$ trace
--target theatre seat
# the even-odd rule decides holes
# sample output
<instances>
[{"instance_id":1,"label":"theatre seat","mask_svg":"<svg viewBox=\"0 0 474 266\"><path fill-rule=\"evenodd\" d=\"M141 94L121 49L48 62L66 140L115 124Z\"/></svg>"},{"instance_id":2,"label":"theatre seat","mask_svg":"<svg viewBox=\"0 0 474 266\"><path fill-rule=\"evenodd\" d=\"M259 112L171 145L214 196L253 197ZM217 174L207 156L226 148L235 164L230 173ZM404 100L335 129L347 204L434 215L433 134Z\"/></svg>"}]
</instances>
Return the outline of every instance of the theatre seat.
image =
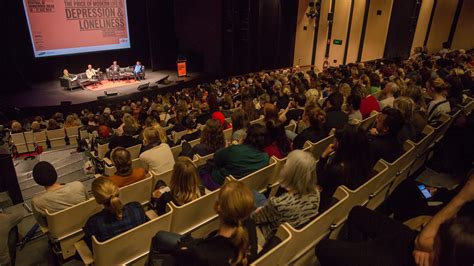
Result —
<instances>
[{"instance_id":1,"label":"theatre seat","mask_svg":"<svg viewBox=\"0 0 474 266\"><path fill-rule=\"evenodd\" d=\"M333 143L335 138L334 133L333 135L329 135L329 136L321 140L316 143L313 143L308 141L311 145L310 151L313 155L316 160L318 160L324 151L329 145Z\"/></svg>"},{"instance_id":2,"label":"theatre seat","mask_svg":"<svg viewBox=\"0 0 474 266\"><path fill-rule=\"evenodd\" d=\"M227 180L242 182L250 188L254 190L262 192L266 189L267 185L275 183L278 180L275 176L276 162L273 156L270 160L268 165L246 176L240 178L236 178L231 175L227 177Z\"/></svg>"},{"instance_id":3,"label":"theatre seat","mask_svg":"<svg viewBox=\"0 0 474 266\"><path fill-rule=\"evenodd\" d=\"M378 114L377 112L373 112L375 113L373 114L367 118L361 121L359 126L365 131L366 131L373 126L374 123Z\"/></svg>"},{"instance_id":4,"label":"theatre seat","mask_svg":"<svg viewBox=\"0 0 474 266\"><path fill-rule=\"evenodd\" d=\"M199 198L181 206L177 206L172 202L168 203L170 207L173 211L172 213L171 232L179 233L180 234L184 234L196 229L214 219L218 216L217 215L213 207L217 199L218 194L219 190L214 191L210 192L203 196L199 197Z\"/></svg>"},{"instance_id":5,"label":"theatre seat","mask_svg":"<svg viewBox=\"0 0 474 266\"><path fill-rule=\"evenodd\" d=\"M290 231L284 226L280 226L277 231L275 236L282 241L270 250L269 250L259 258L249 265L256 266L271 266L280 265L279 263L283 255L286 248L292 239L292 235Z\"/></svg>"},{"instance_id":6,"label":"theatre seat","mask_svg":"<svg viewBox=\"0 0 474 266\"><path fill-rule=\"evenodd\" d=\"M258 124L264 125L264 117L262 116L259 118L249 122L251 124L249 125Z\"/></svg>"},{"instance_id":7,"label":"theatre seat","mask_svg":"<svg viewBox=\"0 0 474 266\"><path fill-rule=\"evenodd\" d=\"M229 142L231 142L232 138L233 129L231 128L227 129L226 129L223 131L225 140Z\"/></svg>"},{"instance_id":8,"label":"theatre seat","mask_svg":"<svg viewBox=\"0 0 474 266\"><path fill-rule=\"evenodd\" d=\"M347 191L341 187L338 187L334 195L337 202L328 209L317 216L310 222L302 228L294 228L288 223L283 223L280 227L285 227L291 234L291 239L286 246L286 248L280 251L278 256L281 256L278 263L273 265L288 265L302 257L307 253L314 254L314 248L316 244L324 238L328 237L337 221L340 216L344 215L345 207L350 199ZM307 265L303 262L299 262L295 264Z\"/></svg>"},{"instance_id":9,"label":"theatre seat","mask_svg":"<svg viewBox=\"0 0 474 266\"><path fill-rule=\"evenodd\" d=\"M64 128L60 128L60 129L51 130L47 130L46 133L48 139L52 148L62 147L66 145L65 136L66 138L65 130Z\"/></svg>"},{"instance_id":10,"label":"theatre seat","mask_svg":"<svg viewBox=\"0 0 474 266\"><path fill-rule=\"evenodd\" d=\"M66 134L69 140L69 144L72 145L73 145L77 144L77 140L79 136L79 130L80 126L76 126L72 127L67 127L65 128L66 132Z\"/></svg>"},{"instance_id":11,"label":"theatre seat","mask_svg":"<svg viewBox=\"0 0 474 266\"><path fill-rule=\"evenodd\" d=\"M103 209L103 207L96 202L94 198L91 198L86 201L61 211L53 213L49 213L46 209L46 218L48 225L48 233L50 241L58 246L59 250L53 246L54 253L61 254L64 260L74 255L76 251L74 244L84 236L82 229L89 217Z\"/></svg>"},{"instance_id":12,"label":"theatre seat","mask_svg":"<svg viewBox=\"0 0 474 266\"><path fill-rule=\"evenodd\" d=\"M370 199L367 205L367 208L372 209L376 209L386 198L389 194L390 191L393 191L392 187L394 188L403 181L407 177L412 161L413 155L415 150L415 146L409 142L405 142L403 148L404 152L398 159L391 163L388 162L382 159L380 161L387 165L387 170L384 174L375 176L378 180L373 181L377 183L376 186L376 190L370 194Z\"/></svg>"},{"instance_id":13,"label":"theatre seat","mask_svg":"<svg viewBox=\"0 0 474 266\"><path fill-rule=\"evenodd\" d=\"M10 135L12 141L16 149L18 154L33 152L35 151L34 135L32 131L27 131L29 132L18 133L14 133Z\"/></svg>"},{"instance_id":14,"label":"theatre seat","mask_svg":"<svg viewBox=\"0 0 474 266\"><path fill-rule=\"evenodd\" d=\"M138 202L144 205L150 201L153 189L154 188L153 183L153 176L149 173L145 179L141 180L129 185L122 187L119 192L119 197L122 203L125 204L132 202Z\"/></svg>"},{"instance_id":15,"label":"theatre seat","mask_svg":"<svg viewBox=\"0 0 474 266\"><path fill-rule=\"evenodd\" d=\"M37 147L41 147L44 150L46 150L47 146L47 141L46 130L45 130L38 132L34 132L34 142L36 143Z\"/></svg>"},{"instance_id":16,"label":"theatre seat","mask_svg":"<svg viewBox=\"0 0 474 266\"><path fill-rule=\"evenodd\" d=\"M159 231L169 231L171 220L172 210L168 210L168 212L158 217L158 216L143 224L127 231L115 237L103 242L98 242L94 235L92 238L92 253L83 240L75 244L83 262L87 265L93 264L97 266L122 265L130 265L136 263L139 265L144 265L145 259L149 252L153 236ZM154 215L147 215L153 217L153 216Z\"/></svg>"}]
</instances>

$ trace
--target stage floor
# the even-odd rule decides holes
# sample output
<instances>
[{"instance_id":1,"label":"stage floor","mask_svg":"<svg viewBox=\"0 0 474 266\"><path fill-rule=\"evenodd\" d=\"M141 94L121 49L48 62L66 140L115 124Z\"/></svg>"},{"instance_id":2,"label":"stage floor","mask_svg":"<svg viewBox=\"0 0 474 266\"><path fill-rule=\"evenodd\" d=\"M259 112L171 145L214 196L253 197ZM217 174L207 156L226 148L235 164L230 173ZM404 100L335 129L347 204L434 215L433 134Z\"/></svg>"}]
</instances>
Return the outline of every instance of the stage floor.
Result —
<instances>
[{"instance_id":1,"label":"stage floor","mask_svg":"<svg viewBox=\"0 0 474 266\"><path fill-rule=\"evenodd\" d=\"M136 93L139 85L148 83L153 84L159 80L169 75L168 80L172 81L170 84L166 85L159 84L159 88L164 88L175 85L178 78L175 70L164 70L152 72L148 70L146 73L146 79L132 84L128 84L120 87L100 90L83 90L79 88L71 91L63 89L60 85L59 80L54 80L42 83L32 85L32 89L11 94L6 96L5 104L11 107L30 107L53 106L59 105L63 101L71 101L72 104L78 104L97 100L97 96L104 96L104 92L117 92L119 96L121 96ZM178 80L186 82L202 77L203 73L188 72L188 77L178 79Z\"/></svg>"}]
</instances>

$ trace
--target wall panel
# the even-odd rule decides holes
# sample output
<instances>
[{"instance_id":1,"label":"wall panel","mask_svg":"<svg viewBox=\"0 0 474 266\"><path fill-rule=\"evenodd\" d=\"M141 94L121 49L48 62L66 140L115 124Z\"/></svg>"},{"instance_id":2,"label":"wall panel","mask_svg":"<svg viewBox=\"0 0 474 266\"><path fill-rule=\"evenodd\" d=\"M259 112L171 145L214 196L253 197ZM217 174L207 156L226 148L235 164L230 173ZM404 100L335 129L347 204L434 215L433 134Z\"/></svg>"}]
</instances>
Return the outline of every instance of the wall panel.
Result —
<instances>
[{"instance_id":1,"label":"wall panel","mask_svg":"<svg viewBox=\"0 0 474 266\"><path fill-rule=\"evenodd\" d=\"M434 0L423 0L421 5L420 12L417 23L414 39L412 45L411 51L413 52L415 47L421 47L424 45L424 41L426 36L429 22L434 2Z\"/></svg>"},{"instance_id":2,"label":"wall panel","mask_svg":"<svg viewBox=\"0 0 474 266\"><path fill-rule=\"evenodd\" d=\"M451 27L455 12L457 4L457 0L438 0L432 23L431 29L429 35L427 46L429 52L431 53L439 51L442 47L442 43L447 41Z\"/></svg>"},{"instance_id":3,"label":"wall panel","mask_svg":"<svg viewBox=\"0 0 474 266\"><path fill-rule=\"evenodd\" d=\"M307 65L311 64L312 48L313 41L315 28L314 25L314 19L310 19L305 15L309 10L309 0L300 0L299 3L297 20L296 33L295 47L294 54L294 65ZM304 29L306 26L306 30Z\"/></svg>"},{"instance_id":4,"label":"wall panel","mask_svg":"<svg viewBox=\"0 0 474 266\"><path fill-rule=\"evenodd\" d=\"M387 34L389 25L392 6L394 0L371 0L369 11L366 31L365 36L364 44L361 61L366 61L376 59L383 57ZM381 15L377 15L378 10L382 12Z\"/></svg>"},{"instance_id":5,"label":"wall panel","mask_svg":"<svg viewBox=\"0 0 474 266\"><path fill-rule=\"evenodd\" d=\"M334 11L334 18L332 32L332 38L330 46L329 62L330 66L337 66L343 63L344 51L347 44L346 38L349 19L350 14L351 0L336 0ZM342 40L342 45L334 45L333 40Z\"/></svg>"},{"instance_id":6,"label":"wall panel","mask_svg":"<svg viewBox=\"0 0 474 266\"><path fill-rule=\"evenodd\" d=\"M458 22L456 31L453 39L452 48L467 49L474 48L474 36L473 32L474 20L474 1L470 0L464 0L463 5Z\"/></svg>"},{"instance_id":7,"label":"wall panel","mask_svg":"<svg viewBox=\"0 0 474 266\"><path fill-rule=\"evenodd\" d=\"M346 63L356 62L358 53L361 35L365 8L366 0L354 0L354 7L352 21L350 37L349 42L345 42L349 45L347 53L347 59Z\"/></svg>"}]
</instances>

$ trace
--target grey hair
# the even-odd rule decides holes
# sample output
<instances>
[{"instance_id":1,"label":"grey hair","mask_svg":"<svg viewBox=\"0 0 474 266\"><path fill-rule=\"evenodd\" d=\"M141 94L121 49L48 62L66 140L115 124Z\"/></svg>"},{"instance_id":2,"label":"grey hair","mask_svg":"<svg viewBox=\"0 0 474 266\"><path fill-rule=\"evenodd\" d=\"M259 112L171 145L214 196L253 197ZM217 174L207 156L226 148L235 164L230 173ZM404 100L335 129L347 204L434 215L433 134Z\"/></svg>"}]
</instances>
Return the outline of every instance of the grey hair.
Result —
<instances>
[{"instance_id":1,"label":"grey hair","mask_svg":"<svg viewBox=\"0 0 474 266\"><path fill-rule=\"evenodd\" d=\"M308 194L317 191L316 165L316 161L311 153L305 151L299 150L294 150L288 154L287 160L282 170L280 178L280 184L284 187L290 190L293 190L300 194Z\"/></svg>"}]
</instances>

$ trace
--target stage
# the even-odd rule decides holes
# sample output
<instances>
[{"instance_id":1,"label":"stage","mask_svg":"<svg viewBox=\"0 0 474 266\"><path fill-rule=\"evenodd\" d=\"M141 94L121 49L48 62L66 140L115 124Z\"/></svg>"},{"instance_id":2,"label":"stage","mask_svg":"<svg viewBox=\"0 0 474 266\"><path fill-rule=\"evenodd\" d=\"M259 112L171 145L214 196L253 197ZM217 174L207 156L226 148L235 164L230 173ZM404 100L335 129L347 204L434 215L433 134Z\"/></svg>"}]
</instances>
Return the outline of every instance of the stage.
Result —
<instances>
[{"instance_id":1,"label":"stage","mask_svg":"<svg viewBox=\"0 0 474 266\"><path fill-rule=\"evenodd\" d=\"M120 96L133 94L138 92L137 88L141 85L148 83L153 86L160 80L168 76L169 84L158 84L158 94L160 91L166 91L166 88L172 87L180 83L193 81L204 76L202 73L193 72L189 72L187 77L178 78L175 70L168 70L154 71L146 70L146 79L138 81L133 80L117 82L117 85L109 81L105 82L101 89L100 85L96 88L89 86L85 89L78 88L71 91L61 88L59 79L53 80L46 82L31 85L31 90L27 90L4 96L3 105L11 107L30 107L57 106L64 102L71 102L72 105L90 102L97 100L101 96L105 96L105 92L109 93L116 92Z\"/></svg>"}]
</instances>

